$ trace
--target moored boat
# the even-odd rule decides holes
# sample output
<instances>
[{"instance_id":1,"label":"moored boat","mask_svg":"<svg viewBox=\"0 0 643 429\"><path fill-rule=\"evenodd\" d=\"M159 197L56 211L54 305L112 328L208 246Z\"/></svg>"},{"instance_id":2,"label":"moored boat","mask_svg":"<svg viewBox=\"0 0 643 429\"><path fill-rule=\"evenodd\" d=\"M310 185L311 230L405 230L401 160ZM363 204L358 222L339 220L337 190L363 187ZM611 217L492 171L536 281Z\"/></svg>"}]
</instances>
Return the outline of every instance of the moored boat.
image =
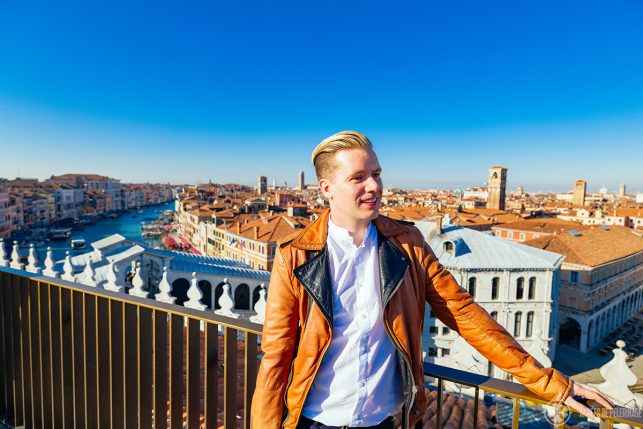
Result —
<instances>
[{"instance_id":1,"label":"moored boat","mask_svg":"<svg viewBox=\"0 0 643 429\"><path fill-rule=\"evenodd\" d=\"M71 240L71 248L74 249L84 249L86 246L86 242L84 238L77 238Z\"/></svg>"}]
</instances>

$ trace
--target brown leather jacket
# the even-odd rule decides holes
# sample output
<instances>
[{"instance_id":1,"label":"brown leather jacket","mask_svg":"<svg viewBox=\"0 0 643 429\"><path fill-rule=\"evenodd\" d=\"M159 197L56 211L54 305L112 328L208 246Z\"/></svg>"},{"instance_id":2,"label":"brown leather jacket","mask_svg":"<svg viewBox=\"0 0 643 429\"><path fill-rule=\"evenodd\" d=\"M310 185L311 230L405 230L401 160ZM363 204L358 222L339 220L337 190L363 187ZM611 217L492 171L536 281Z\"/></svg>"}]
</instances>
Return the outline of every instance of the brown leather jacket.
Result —
<instances>
[{"instance_id":1,"label":"brown leather jacket","mask_svg":"<svg viewBox=\"0 0 643 429\"><path fill-rule=\"evenodd\" d=\"M378 234L379 256L385 325L396 348L401 369L404 400L404 427L412 427L424 414L427 402L423 386L422 345L421 341L426 301L440 320L463 337L484 356L501 369L511 374L529 389L544 399L553 402L561 402L567 397L571 388L571 380L553 368L544 368L520 346L518 342L461 288L450 273L441 265L419 231L411 224L380 216L374 221ZM269 286L265 321L262 336L263 357L260 366L251 411L251 427L255 429L295 429L310 387L332 338L333 302L328 258L326 252L328 210L319 219L297 234L292 235L279 244Z\"/></svg>"}]
</instances>

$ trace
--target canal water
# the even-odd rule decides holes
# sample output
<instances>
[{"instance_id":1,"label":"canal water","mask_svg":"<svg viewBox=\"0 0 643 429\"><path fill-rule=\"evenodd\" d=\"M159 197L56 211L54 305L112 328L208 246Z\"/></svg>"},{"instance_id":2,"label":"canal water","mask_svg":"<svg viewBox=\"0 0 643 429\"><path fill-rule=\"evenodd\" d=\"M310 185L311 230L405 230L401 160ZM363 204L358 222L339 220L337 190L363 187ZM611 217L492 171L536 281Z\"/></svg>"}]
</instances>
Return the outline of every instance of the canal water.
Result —
<instances>
[{"instance_id":1,"label":"canal water","mask_svg":"<svg viewBox=\"0 0 643 429\"><path fill-rule=\"evenodd\" d=\"M64 258L66 250L70 250L72 255L86 252L91 249L90 243L114 234L119 234L129 239L149 243L149 240L143 238L141 234L141 222L150 222L144 218L156 218L161 215L164 210L174 210L174 202L172 201L161 205L149 206L142 208L143 212L140 214L136 211L126 213L114 219L105 219L97 221L94 225L88 225L82 230L76 231L72 231L72 236L66 240L51 240L45 246L38 249L38 252L41 266L44 261L47 246L51 247L53 252L54 260L58 261ZM86 240L86 249L72 250L70 246L71 239L82 238Z\"/></svg>"}]
</instances>

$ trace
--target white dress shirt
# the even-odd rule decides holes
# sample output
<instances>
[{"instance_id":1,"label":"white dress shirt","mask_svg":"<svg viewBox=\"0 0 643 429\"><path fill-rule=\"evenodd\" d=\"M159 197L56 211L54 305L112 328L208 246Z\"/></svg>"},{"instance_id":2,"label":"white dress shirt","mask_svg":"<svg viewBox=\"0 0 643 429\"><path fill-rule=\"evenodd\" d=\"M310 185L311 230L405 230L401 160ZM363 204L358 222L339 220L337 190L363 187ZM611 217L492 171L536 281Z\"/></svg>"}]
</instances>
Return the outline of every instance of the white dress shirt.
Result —
<instances>
[{"instance_id":1,"label":"white dress shirt","mask_svg":"<svg viewBox=\"0 0 643 429\"><path fill-rule=\"evenodd\" d=\"M401 380L394 346L387 333L383 320L377 238L377 231L371 222L368 228L363 243L356 248L347 230L337 226L329 218L327 243L333 291L333 315L332 340L324 356L303 408L302 415L329 426L373 426L399 411L402 406Z\"/></svg>"}]
</instances>

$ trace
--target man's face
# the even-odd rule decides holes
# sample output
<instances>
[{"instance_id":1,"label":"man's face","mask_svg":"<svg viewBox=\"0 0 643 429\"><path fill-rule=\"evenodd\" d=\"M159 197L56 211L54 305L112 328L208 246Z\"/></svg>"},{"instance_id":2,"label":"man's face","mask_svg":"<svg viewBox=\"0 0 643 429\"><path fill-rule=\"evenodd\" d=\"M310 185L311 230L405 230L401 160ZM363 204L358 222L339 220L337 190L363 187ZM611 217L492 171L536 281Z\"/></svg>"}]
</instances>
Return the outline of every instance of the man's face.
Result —
<instances>
[{"instance_id":1,"label":"man's face","mask_svg":"<svg viewBox=\"0 0 643 429\"><path fill-rule=\"evenodd\" d=\"M349 150L342 150L335 153L335 163L336 169L332 178L319 180L320 187L325 197L329 200L333 222L342 227L351 229L357 226L367 225L370 220L378 217L382 191L381 168L376 155L371 149L358 148Z\"/></svg>"}]
</instances>

